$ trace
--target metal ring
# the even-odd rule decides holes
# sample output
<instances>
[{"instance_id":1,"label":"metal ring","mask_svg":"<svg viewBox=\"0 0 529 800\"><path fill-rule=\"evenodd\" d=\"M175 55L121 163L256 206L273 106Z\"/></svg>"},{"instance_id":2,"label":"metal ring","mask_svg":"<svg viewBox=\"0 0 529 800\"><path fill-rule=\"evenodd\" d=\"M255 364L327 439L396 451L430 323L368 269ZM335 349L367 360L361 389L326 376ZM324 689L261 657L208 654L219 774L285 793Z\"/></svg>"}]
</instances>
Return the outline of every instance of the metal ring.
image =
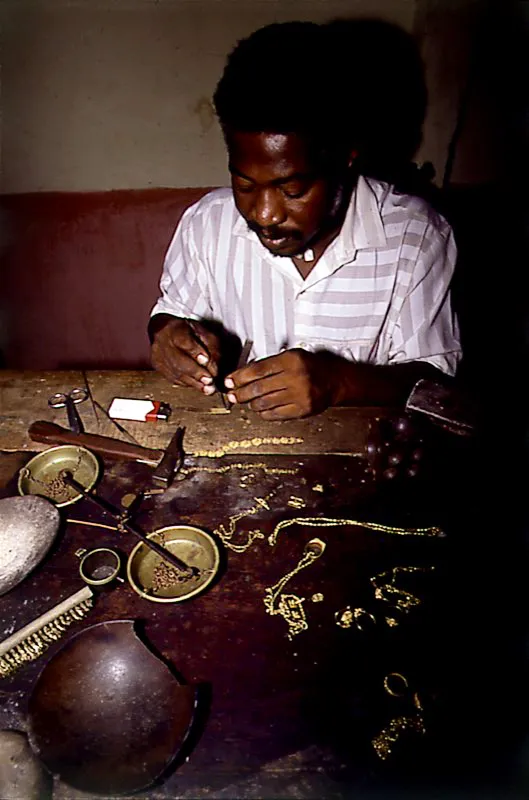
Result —
<instances>
[{"instance_id":1,"label":"metal ring","mask_svg":"<svg viewBox=\"0 0 529 800\"><path fill-rule=\"evenodd\" d=\"M66 406L67 398L66 394L62 393L54 393L48 400L48 406L55 408L61 408Z\"/></svg>"},{"instance_id":2,"label":"metal ring","mask_svg":"<svg viewBox=\"0 0 529 800\"><path fill-rule=\"evenodd\" d=\"M376 617L365 609L360 607L354 609L353 614L354 619L356 626L359 631L365 631L365 624L363 625L361 621L362 619L369 620L371 624L376 625L377 622Z\"/></svg>"},{"instance_id":3,"label":"metal ring","mask_svg":"<svg viewBox=\"0 0 529 800\"><path fill-rule=\"evenodd\" d=\"M68 396L71 401L76 404L80 403L84 401L88 398L88 393L86 389L81 387L78 387L71 390Z\"/></svg>"},{"instance_id":4,"label":"metal ring","mask_svg":"<svg viewBox=\"0 0 529 800\"><path fill-rule=\"evenodd\" d=\"M393 672L385 676L384 681L384 688L387 693L394 697L403 697L409 688L408 680L400 673ZM399 691L397 687L400 682L402 686L402 690ZM390 684L393 683L393 686Z\"/></svg>"},{"instance_id":5,"label":"metal ring","mask_svg":"<svg viewBox=\"0 0 529 800\"><path fill-rule=\"evenodd\" d=\"M79 567L79 572L83 580L88 584L94 586L99 586L107 584L118 577L121 566L121 558L117 552L109 548L98 548L86 553L82 558ZM101 557L101 564L93 566L90 572L86 572L87 560L96 558ZM104 572L101 577L97 577L96 570L103 568Z\"/></svg>"}]
</instances>

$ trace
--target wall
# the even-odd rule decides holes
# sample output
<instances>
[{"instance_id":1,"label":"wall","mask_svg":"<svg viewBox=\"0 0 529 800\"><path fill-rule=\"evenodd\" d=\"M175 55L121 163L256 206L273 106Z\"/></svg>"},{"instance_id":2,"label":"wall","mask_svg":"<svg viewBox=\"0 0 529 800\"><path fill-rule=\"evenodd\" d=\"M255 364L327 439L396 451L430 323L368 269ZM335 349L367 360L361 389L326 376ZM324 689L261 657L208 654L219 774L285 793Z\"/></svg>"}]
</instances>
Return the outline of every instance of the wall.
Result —
<instances>
[{"instance_id":1,"label":"wall","mask_svg":"<svg viewBox=\"0 0 529 800\"><path fill-rule=\"evenodd\" d=\"M201 186L226 184L227 176L224 147L209 100L227 55L237 40L265 23L295 19L327 20L336 17L368 15L392 21L412 31L416 0L105 0L6 0L1 4L3 29L3 98L2 191L85 190L163 186Z\"/></svg>"},{"instance_id":2,"label":"wall","mask_svg":"<svg viewBox=\"0 0 529 800\"><path fill-rule=\"evenodd\" d=\"M509 0L382 0L0 0L0 22L2 26L0 136L0 190L6 192L219 185L227 181L224 145L209 101L225 59L236 40L267 22L299 18L321 21L337 17L375 16L396 23L415 36L423 56L430 103L416 161L433 161L440 184L471 62L488 8L493 58L485 57L467 98L468 107L450 177L457 183L481 183L495 179L500 168L497 119L486 72L497 72L497 23Z\"/></svg>"},{"instance_id":3,"label":"wall","mask_svg":"<svg viewBox=\"0 0 529 800\"><path fill-rule=\"evenodd\" d=\"M516 20L516 10L509 0L417 0L413 31L420 43L430 101L424 132L423 146L418 151L417 160L430 160L436 165L438 183L442 181L451 138L456 133L457 144L449 171L451 182L460 185L492 183L503 177L505 167L503 139L508 112L502 99L507 97L508 88L516 83L516 75L509 71L510 51L519 47L512 35Z\"/></svg>"}]
</instances>

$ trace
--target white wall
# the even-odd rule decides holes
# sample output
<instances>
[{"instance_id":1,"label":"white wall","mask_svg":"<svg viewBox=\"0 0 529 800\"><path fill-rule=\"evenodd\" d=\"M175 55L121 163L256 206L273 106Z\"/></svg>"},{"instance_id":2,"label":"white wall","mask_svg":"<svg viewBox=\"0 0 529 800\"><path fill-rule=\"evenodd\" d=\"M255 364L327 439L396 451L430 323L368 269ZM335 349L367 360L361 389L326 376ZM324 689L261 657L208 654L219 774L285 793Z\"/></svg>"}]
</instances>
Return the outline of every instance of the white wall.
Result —
<instances>
[{"instance_id":1,"label":"white wall","mask_svg":"<svg viewBox=\"0 0 529 800\"><path fill-rule=\"evenodd\" d=\"M432 0L4 0L0 0L2 31L2 103L3 119L0 190L8 192L216 185L227 183L225 150L209 101L227 55L238 39L273 20L306 19L321 21L338 17L374 16L396 23L415 34L424 52L431 101L418 160L432 160L441 178L464 70L466 34L459 32L458 0L445 0L455 11L447 21L443 16L443 3ZM444 18L446 31L439 37L439 20Z\"/></svg>"},{"instance_id":2,"label":"white wall","mask_svg":"<svg viewBox=\"0 0 529 800\"><path fill-rule=\"evenodd\" d=\"M7 192L215 185L227 182L223 142L209 102L227 55L237 40L262 25L275 20L303 19L324 20L339 16L375 15L396 22L411 31L415 0L201 0L40 0L3 0L3 106L2 191Z\"/></svg>"}]
</instances>

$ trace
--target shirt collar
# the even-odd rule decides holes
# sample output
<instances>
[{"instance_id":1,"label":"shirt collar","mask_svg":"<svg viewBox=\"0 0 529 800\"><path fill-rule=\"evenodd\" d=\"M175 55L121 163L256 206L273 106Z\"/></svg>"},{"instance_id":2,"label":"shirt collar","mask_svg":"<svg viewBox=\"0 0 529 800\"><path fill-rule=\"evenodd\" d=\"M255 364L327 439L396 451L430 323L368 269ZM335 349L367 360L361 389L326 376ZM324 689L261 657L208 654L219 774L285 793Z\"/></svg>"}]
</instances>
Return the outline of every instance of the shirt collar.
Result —
<instances>
[{"instance_id":1,"label":"shirt collar","mask_svg":"<svg viewBox=\"0 0 529 800\"><path fill-rule=\"evenodd\" d=\"M340 232L329 248L336 249L334 254L340 261L345 261L349 258L353 258L357 250L385 247L387 243L377 197L373 188L364 176L360 175L353 191L347 212Z\"/></svg>"}]
</instances>

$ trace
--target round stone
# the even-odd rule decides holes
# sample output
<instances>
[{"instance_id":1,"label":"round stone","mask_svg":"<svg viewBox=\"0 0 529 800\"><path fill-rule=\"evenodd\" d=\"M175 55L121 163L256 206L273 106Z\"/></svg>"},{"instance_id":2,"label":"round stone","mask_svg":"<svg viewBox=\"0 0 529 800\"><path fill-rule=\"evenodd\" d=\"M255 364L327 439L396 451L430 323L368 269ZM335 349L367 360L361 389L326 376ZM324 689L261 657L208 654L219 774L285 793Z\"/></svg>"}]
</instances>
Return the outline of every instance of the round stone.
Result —
<instances>
[{"instance_id":1,"label":"round stone","mask_svg":"<svg viewBox=\"0 0 529 800\"><path fill-rule=\"evenodd\" d=\"M0 595L4 594L12 589L28 576L43 559L49 550L58 532L60 517L58 509L48 500L40 496L30 495L0 499Z\"/></svg>"}]
</instances>

